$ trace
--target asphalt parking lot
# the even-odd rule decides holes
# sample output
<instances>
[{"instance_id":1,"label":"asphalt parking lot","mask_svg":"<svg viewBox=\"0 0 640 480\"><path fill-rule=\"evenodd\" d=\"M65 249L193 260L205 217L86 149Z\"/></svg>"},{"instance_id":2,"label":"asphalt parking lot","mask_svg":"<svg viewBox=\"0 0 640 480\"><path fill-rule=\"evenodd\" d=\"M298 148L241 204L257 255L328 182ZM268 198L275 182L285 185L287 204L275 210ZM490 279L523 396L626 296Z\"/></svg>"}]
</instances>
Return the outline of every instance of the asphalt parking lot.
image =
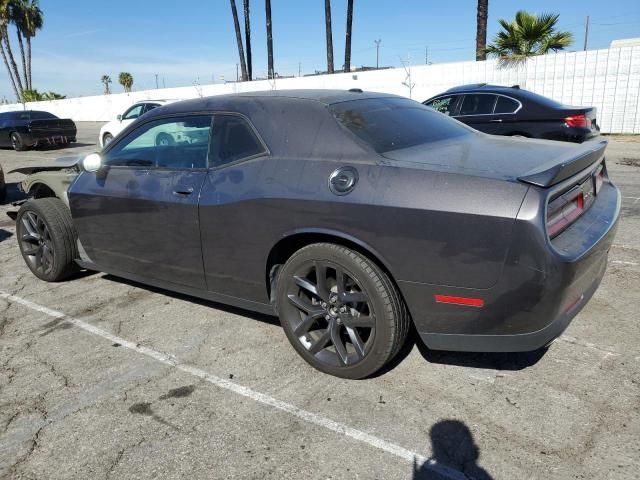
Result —
<instances>
[{"instance_id":1,"label":"asphalt parking lot","mask_svg":"<svg viewBox=\"0 0 640 480\"><path fill-rule=\"evenodd\" d=\"M89 274L65 283L49 284L34 278L20 258L13 223L5 214L12 205L0 205L0 478L142 478L485 479L636 479L640 474L640 143L636 138L612 137L607 156L610 175L624 193L622 217L605 279L595 296L560 339L545 351L522 354L465 354L427 351L416 346L403 353L403 358L377 377L361 381L342 380L319 373L302 361L290 346L276 319L130 283L106 274ZM79 124L78 144L70 148L26 152L0 151L0 164L7 170L44 159L94 150L100 124ZM22 176L9 174L10 200L20 197L14 185Z\"/></svg>"}]
</instances>

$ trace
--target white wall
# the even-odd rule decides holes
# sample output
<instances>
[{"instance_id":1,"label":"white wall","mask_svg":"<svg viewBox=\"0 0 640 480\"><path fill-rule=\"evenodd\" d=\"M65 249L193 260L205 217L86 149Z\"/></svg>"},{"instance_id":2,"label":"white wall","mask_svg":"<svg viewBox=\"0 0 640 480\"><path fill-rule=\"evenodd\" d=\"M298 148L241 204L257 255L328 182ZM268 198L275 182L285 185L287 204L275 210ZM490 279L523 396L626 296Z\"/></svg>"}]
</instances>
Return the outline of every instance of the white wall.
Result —
<instances>
[{"instance_id":1,"label":"white wall","mask_svg":"<svg viewBox=\"0 0 640 480\"><path fill-rule=\"evenodd\" d=\"M59 116L71 118L77 121L107 121L114 118L133 102L144 99L183 99L239 92L278 89L325 88L347 89L352 88L410 96L409 88L404 83L414 84L410 97L420 101L456 85L481 82L509 85L518 84L524 88L572 105L594 106L598 107L598 120L603 133L640 133L640 46L553 54L531 58L524 66L516 68L500 68L494 60L479 62L472 61L431 65L418 65L411 68L411 83L404 68L287 79L182 87L76 98L54 101L29 103L27 108L47 110ZM22 104L0 106L0 111L22 109Z\"/></svg>"}]
</instances>

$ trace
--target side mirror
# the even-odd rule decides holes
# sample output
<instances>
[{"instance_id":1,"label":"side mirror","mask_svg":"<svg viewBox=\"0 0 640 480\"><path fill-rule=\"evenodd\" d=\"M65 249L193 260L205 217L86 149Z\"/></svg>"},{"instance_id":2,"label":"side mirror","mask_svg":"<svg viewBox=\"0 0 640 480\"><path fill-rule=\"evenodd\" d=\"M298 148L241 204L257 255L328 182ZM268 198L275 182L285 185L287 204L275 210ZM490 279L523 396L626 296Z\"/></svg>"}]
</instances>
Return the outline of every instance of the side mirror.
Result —
<instances>
[{"instance_id":1,"label":"side mirror","mask_svg":"<svg viewBox=\"0 0 640 480\"><path fill-rule=\"evenodd\" d=\"M99 153L91 153L85 157L82 161L82 166L85 171L92 172L97 172L102 166L102 159Z\"/></svg>"},{"instance_id":2,"label":"side mirror","mask_svg":"<svg viewBox=\"0 0 640 480\"><path fill-rule=\"evenodd\" d=\"M122 115L120 114L117 115L117 120L121 122L122 120Z\"/></svg>"}]
</instances>

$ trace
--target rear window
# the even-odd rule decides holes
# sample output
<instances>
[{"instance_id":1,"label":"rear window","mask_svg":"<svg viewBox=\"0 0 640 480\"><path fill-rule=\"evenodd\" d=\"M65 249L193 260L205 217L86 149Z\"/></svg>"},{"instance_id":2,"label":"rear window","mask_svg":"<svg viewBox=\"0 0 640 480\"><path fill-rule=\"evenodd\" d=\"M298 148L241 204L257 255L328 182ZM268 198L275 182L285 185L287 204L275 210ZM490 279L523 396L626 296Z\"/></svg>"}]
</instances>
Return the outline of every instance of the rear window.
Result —
<instances>
[{"instance_id":1,"label":"rear window","mask_svg":"<svg viewBox=\"0 0 640 480\"><path fill-rule=\"evenodd\" d=\"M445 140L470 134L471 130L462 124L441 114L426 106L412 100L400 98L377 98L344 102L331 105L330 110L337 120L360 139L372 147L376 152L381 153Z\"/></svg>"},{"instance_id":2,"label":"rear window","mask_svg":"<svg viewBox=\"0 0 640 480\"><path fill-rule=\"evenodd\" d=\"M17 112L14 117L17 120L33 120L52 119L56 119L57 117L50 113L41 111L25 111L21 112Z\"/></svg>"}]
</instances>

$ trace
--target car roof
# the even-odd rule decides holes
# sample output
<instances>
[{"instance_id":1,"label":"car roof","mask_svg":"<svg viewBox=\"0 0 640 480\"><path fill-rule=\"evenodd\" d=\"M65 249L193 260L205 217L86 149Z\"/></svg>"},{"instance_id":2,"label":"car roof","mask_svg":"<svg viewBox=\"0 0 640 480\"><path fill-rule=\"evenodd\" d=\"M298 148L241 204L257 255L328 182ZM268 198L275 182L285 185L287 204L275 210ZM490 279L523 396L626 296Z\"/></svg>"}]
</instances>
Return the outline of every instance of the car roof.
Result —
<instances>
[{"instance_id":1,"label":"car roof","mask_svg":"<svg viewBox=\"0 0 640 480\"><path fill-rule=\"evenodd\" d=\"M446 91L446 93L456 92L477 91L489 91L502 92L509 91L513 92L514 90L519 91L521 86L517 85L509 86L499 85L495 85L484 83L478 83L474 84L469 84L457 86L451 88Z\"/></svg>"},{"instance_id":2,"label":"car roof","mask_svg":"<svg viewBox=\"0 0 640 480\"><path fill-rule=\"evenodd\" d=\"M394 95L372 92L365 92L359 89L343 90L315 89L301 89L297 90L276 90L236 93L199 98L175 102L151 111L146 118L152 115L160 115L176 113L183 113L193 111L204 111L220 109L239 109L244 105L257 102L266 105L282 104L302 100L324 105L329 105L349 101L384 97L393 98L405 98Z\"/></svg>"}]
</instances>

